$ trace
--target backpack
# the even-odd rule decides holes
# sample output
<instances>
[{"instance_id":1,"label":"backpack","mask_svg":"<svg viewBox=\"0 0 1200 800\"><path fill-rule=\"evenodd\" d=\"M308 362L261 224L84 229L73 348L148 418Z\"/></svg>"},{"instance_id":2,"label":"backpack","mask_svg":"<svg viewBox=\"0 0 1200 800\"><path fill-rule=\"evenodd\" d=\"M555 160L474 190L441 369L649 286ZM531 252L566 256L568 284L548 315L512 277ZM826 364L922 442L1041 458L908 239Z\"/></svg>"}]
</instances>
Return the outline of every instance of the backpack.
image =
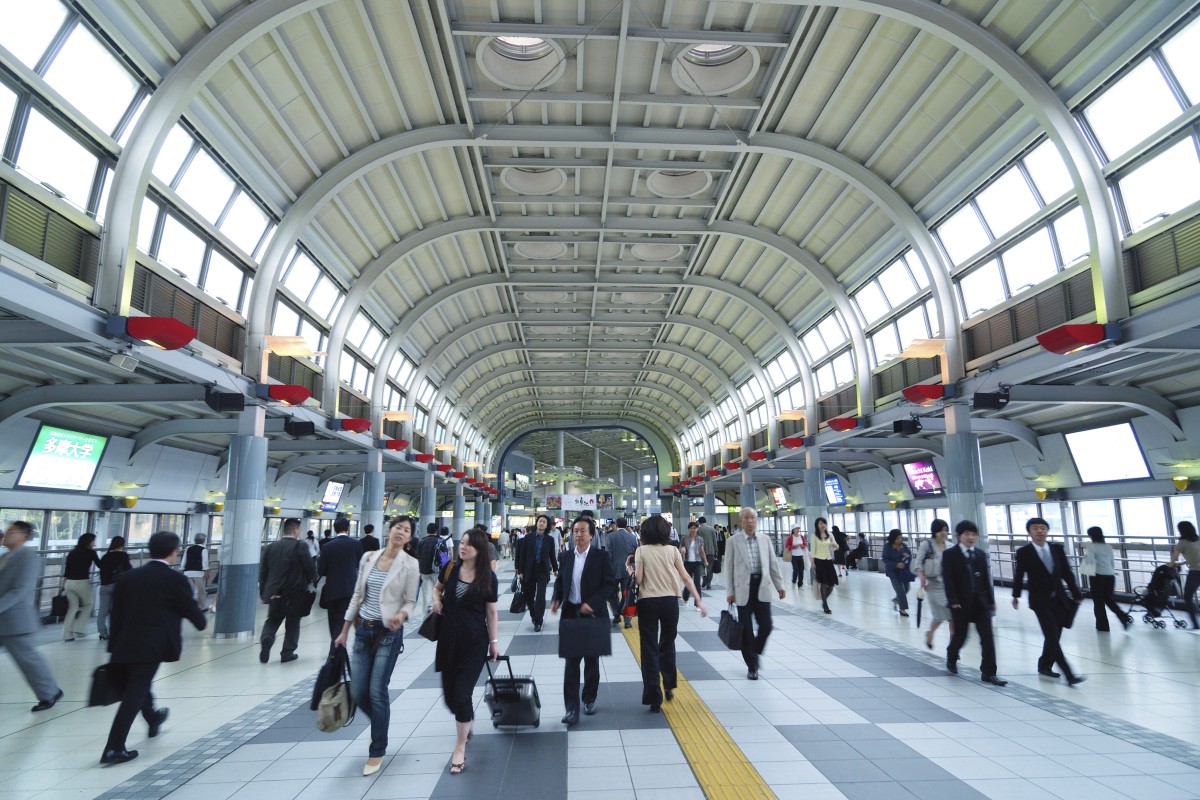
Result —
<instances>
[{"instance_id":1,"label":"backpack","mask_svg":"<svg viewBox=\"0 0 1200 800\"><path fill-rule=\"evenodd\" d=\"M440 567L444 568L448 564L451 559L449 541L449 537L439 537L436 551Z\"/></svg>"}]
</instances>

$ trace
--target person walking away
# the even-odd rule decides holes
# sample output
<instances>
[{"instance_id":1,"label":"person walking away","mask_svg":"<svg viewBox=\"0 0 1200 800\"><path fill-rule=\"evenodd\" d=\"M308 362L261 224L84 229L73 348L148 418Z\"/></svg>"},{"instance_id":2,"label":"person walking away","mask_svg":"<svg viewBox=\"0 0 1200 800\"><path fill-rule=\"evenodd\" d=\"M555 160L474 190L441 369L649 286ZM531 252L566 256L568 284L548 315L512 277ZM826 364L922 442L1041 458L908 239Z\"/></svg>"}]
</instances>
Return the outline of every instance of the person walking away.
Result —
<instances>
[{"instance_id":1,"label":"person walking away","mask_svg":"<svg viewBox=\"0 0 1200 800\"><path fill-rule=\"evenodd\" d=\"M100 561L100 580L97 625L100 641L109 639L109 631L108 620L110 615L115 582L119 574L132 569L132 564L124 548L125 538L117 535L111 541L107 551Z\"/></svg>"},{"instance_id":2,"label":"person walking away","mask_svg":"<svg viewBox=\"0 0 1200 800\"><path fill-rule=\"evenodd\" d=\"M0 554L0 645L8 651L38 700L30 711L37 712L52 708L64 695L55 679L50 665L38 650L34 635L41 628L35 601L37 582L42 573L43 564L35 549L26 545L33 535L33 525L24 521L13 521L7 528L3 536L4 553Z\"/></svg>"},{"instance_id":3,"label":"person walking away","mask_svg":"<svg viewBox=\"0 0 1200 800\"><path fill-rule=\"evenodd\" d=\"M706 559L705 570L701 588L710 590L713 575L713 571L718 551L716 530L707 520L705 516L698 517L699 534L704 544Z\"/></svg>"},{"instance_id":4,"label":"person walking away","mask_svg":"<svg viewBox=\"0 0 1200 800\"><path fill-rule=\"evenodd\" d=\"M561 606L564 620L588 617L597 617L607 620L608 611L606 602L616 586L608 554L591 547L595 529L594 519L580 516L571 526L576 546L564 555L555 584L551 612L556 614ZM564 701L566 713L561 722L569 726L578 722L580 697L580 661L584 661L584 681L582 689L584 712L589 715L595 714L600 675L598 656L587 656L582 658L572 657L565 658L564 677Z\"/></svg>"},{"instance_id":5,"label":"person walking away","mask_svg":"<svg viewBox=\"0 0 1200 800\"><path fill-rule=\"evenodd\" d=\"M1016 551L1014 558L1013 609L1019 608L1019 598L1028 577L1029 605L1036 615L1044 637L1043 649L1037 665L1038 673L1045 677L1057 678L1061 675L1052 668L1058 664L1069 685L1081 683L1086 677L1074 674L1065 658L1060 643L1062 631L1072 611L1069 605L1082 603L1082 596L1061 544L1047 542L1050 524L1044 519L1035 517L1027 520L1026 529L1032 541Z\"/></svg>"},{"instance_id":6,"label":"person walking away","mask_svg":"<svg viewBox=\"0 0 1200 800\"><path fill-rule=\"evenodd\" d=\"M1086 530L1090 541L1083 543L1084 553L1080 569L1081 574L1089 576L1097 632L1110 632L1107 610L1111 610L1126 630L1132 622L1132 617L1121 610L1114 600L1115 582L1115 560L1112 546L1106 543L1102 529L1093 525Z\"/></svg>"},{"instance_id":7,"label":"person walking away","mask_svg":"<svg viewBox=\"0 0 1200 800\"><path fill-rule=\"evenodd\" d=\"M318 563L318 572L325 580L319 605L327 610L327 623L331 642L343 629L347 610L355 589L359 565L364 552L361 541L350 538L348 520L337 520L334 527L335 535L323 548Z\"/></svg>"},{"instance_id":8,"label":"person walking away","mask_svg":"<svg viewBox=\"0 0 1200 800\"><path fill-rule=\"evenodd\" d=\"M677 548L671 545L668 522L659 515L652 515L644 520L641 526L641 544L634 553L635 579L639 587L638 603L639 641L643 688L642 705L648 705L651 713L660 713L663 700L670 701L677 686L676 651L675 644L679 615L678 597L680 583L691 589L695 604L703 616L707 616L707 611Z\"/></svg>"},{"instance_id":9,"label":"person walking away","mask_svg":"<svg viewBox=\"0 0 1200 800\"><path fill-rule=\"evenodd\" d=\"M617 520L616 527L608 536L610 558L617 586L613 597L610 601L614 627L624 620L624 628L632 628L631 618L624 616L624 598L634 579L626 567L629 560L639 545L638 537L628 529L628 520L622 517Z\"/></svg>"},{"instance_id":10,"label":"person walking away","mask_svg":"<svg viewBox=\"0 0 1200 800\"><path fill-rule=\"evenodd\" d=\"M314 530L310 530L306 532L305 538L305 542L309 549L310 554L315 560L319 559L322 548L322 544L317 541Z\"/></svg>"},{"instance_id":11,"label":"person walking away","mask_svg":"<svg viewBox=\"0 0 1200 800\"><path fill-rule=\"evenodd\" d=\"M435 668L441 675L444 702L454 715L456 726L456 740L448 772L454 776L466 770L466 750L474 718L472 694L484 665L485 658L494 661L499 658L498 637L498 579L490 564L489 541L484 531L474 527L462 536L458 550L459 559L450 570L444 581L435 587L434 612L443 615L436 647Z\"/></svg>"},{"instance_id":12,"label":"person walking away","mask_svg":"<svg viewBox=\"0 0 1200 800\"><path fill-rule=\"evenodd\" d=\"M380 550L380 541L374 534L374 525L369 524L364 527L362 536L360 542L363 552L370 552ZM346 532L349 530L349 520L344 518L335 521L334 531L337 532L339 522L344 523Z\"/></svg>"},{"instance_id":13,"label":"person walking away","mask_svg":"<svg viewBox=\"0 0 1200 800\"><path fill-rule=\"evenodd\" d=\"M260 597L268 606L267 617L261 634L259 659L260 663L267 663L280 623L285 629L280 661L286 663L297 659L300 619L307 614L309 598L304 596L318 579L316 566L305 544L299 540L300 519L289 518L284 520L280 539L264 548L260 559L259 578Z\"/></svg>"},{"instance_id":14,"label":"person walking away","mask_svg":"<svg viewBox=\"0 0 1200 800\"><path fill-rule=\"evenodd\" d=\"M909 617L907 593L912 574L909 568L912 558L911 550L904 544L902 532L898 529L892 529L889 533L883 549L882 560L885 566L885 573L891 582L895 595L893 602L894 607L898 609L900 616Z\"/></svg>"},{"instance_id":15,"label":"person walking away","mask_svg":"<svg viewBox=\"0 0 1200 800\"><path fill-rule=\"evenodd\" d=\"M807 542L799 527L793 527L788 537L785 541L785 549L791 553L792 578L791 582L798 587L804 587L804 576L805 556L807 552Z\"/></svg>"},{"instance_id":16,"label":"person walking away","mask_svg":"<svg viewBox=\"0 0 1200 800\"><path fill-rule=\"evenodd\" d=\"M207 538L204 533L197 533L194 537L192 545L188 546L184 552L183 574L191 583L198 604L203 611L208 611L207 590L208 565L209 557L208 549L205 545Z\"/></svg>"},{"instance_id":17,"label":"person walking away","mask_svg":"<svg viewBox=\"0 0 1200 800\"><path fill-rule=\"evenodd\" d=\"M948 545L949 526L945 520L935 519L931 525L931 537L920 544L914 563L916 576L920 581L926 599L929 603L931 623L925 637L927 648L932 649L932 643L936 630L942 623L951 619L947 603L942 573L942 557ZM953 635L953 622L950 622L951 635Z\"/></svg>"},{"instance_id":18,"label":"person walking away","mask_svg":"<svg viewBox=\"0 0 1200 800\"><path fill-rule=\"evenodd\" d=\"M115 714L100 762L104 764L124 763L138 757L138 751L127 749L127 738L133 722L139 711L149 726L148 737L155 738L170 712L166 707L155 709L151 687L154 676L161 663L179 661L182 647L181 623L186 617L198 631L207 628L207 618L196 602L189 581L172 567L179 557L180 537L172 532L160 531L151 536L148 543L149 562L123 574L117 580L113 598L111 636L108 647L112 667L118 671L123 688L120 704Z\"/></svg>"},{"instance_id":19,"label":"person walking away","mask_svg":"<svg viewBox=\"0 0 1200 800\"><path fill-rule=\"evenodd\" d=\"M966 640L970 625L974 624L980 638L982 654L980 669L982 682L1003 687L1008 683L997 675L996 653L992 628L992 617L996 607L987 554L976 546L978 539L978 527L971 521L963 520L954 527L959 546L946 548L942 560L942 576L948 607L953 618L952 637L947 652L947 671L957 675L957 663L961 649Z\"/></svg>"},{"instance_id":20,"label":"person walking away","mask_svg":"<svg viewBox=\"0 0 1200 800\"><path fill-rule=\"evenodd\" d=\"M354 592L346 611L342 631L334 641L334 647L345 647L353 627L355 637L351 656L351 695L356 707L370 718L370 741L368 759L362 770L364 777L379 772L387 749L391 701L388 688L397 658L403 649L403 626L415 612L419 578L418 562L408 551L414 523L410 517L403 515L391 520L383 549L365 552L360 562Z\"/></svg>"},{"instance_id":21,"label":"person walking away","mask_svg":"<svg viewBox=\"0 0 1200 800\"><path fill-rule=\"evenodd\" d=\"M76 545L65 557L62 588L68 599L68 610L64 621L62 641L72 641L85 636L93 604L90 574L92 566L99 568L99 559L95 553L96 534L84 533L79 538Z\"/></svg>"},{"instance_id":22,"label":"person walking away","mask_svg":"<svg viewBox=\"0 0 1200 800\"><path fill-rule=\"evenodd\" d=\"M542 630L546 600L546 590L552 575L557 575L559 571L559 561L557 551L557 538L551 533L552 521L549 516L542 514L536 519L534 531L521 539L518 549L516 564L517 577L522 586L535 632Z\"/></svg>"},{"instance_id":23,"label":"person walking away","mask_svg":"<svg viewBox=\"0 0 1200 800\"><path fill-rule=\"evenodd\" d=\"M1172 549L1171 566L1176 566L1181 559L1187 563L1188 571L1184 585L1184 595L1193 630L1200 629L1200 623L1197 619L1197 603L1196 594L1200 586L1200 538L1194 524L1185 520L1176 525L1181 538Z\"/></svg>"},{"instance_id":24,"label":"person walking away","mask_svg":"<svg viewBox=\"0 0 1200 800\"><path fill-rule=\"evenodd\" d=\"M681 554L683 558L685 570L691 578L693 586L697 586L702 582L707 556L703 542L699 535L699 522L691 522L687 529L688 533L680 547ZM689 598L688 590L684 587L682 599L685 604Z\"/></svg>"},{"instance_id":25,"label":"person walking away","mask_svg":"<svg viewBox=\"0 0 1200 800\"><path fill-rule=\"evenodd\" d=\"M781 600L786 597L782 571L768 537L756 535L757 513L753 508L744 507L739 514L742 531L731 538L727 544L728 567L727 578L727 598L729 603L737 606L739 620L743 629L742 655L748 669L747 678L751 680L758 680L760 658L772 629L770 584L774 585ZM756 624L757 634L753 631Z\"/></svg>"},{"instance_id":26,"label":"person walking away","mask_svg":"<svg viewBox=\"0 0 1200 800\"><path fill-rule=\"evenodd\" d=\"M840 576L848 576L848 570L846 564L846 560L849 553L848 537L836 525L831 527L831 534L835 542L834 561Z\"/></svg>"},{"instance_id":27,"label":"person walking away","mask_svg":"<svg viewBox=\"0 0 1200 800\"><path fill-rule=\"evenodd\" d=\"M433 590L440 567L437 557L437 548L439 540L438 532L439 528L437 522L427 524L426 533L421 539L417 546L420 581L417 599L424 598L424 612L427 616L432 611Z\"/></svg>"},{"instance_id":28,"label":"person walking away","mask_svg":"<svg viewBox=\"0 0 1200 800\"><path fill-rule=\"evenodd\" d=\"M827 521L822 517L818 517L814 523L814 537L810 543L810 549L813 566L813 578L819 588L819 593L824 613L831 615L832 611L827 603L834 586L838 585L837 571L833 561L835 543L827 528Z\"/></svg>"}]
</instances>

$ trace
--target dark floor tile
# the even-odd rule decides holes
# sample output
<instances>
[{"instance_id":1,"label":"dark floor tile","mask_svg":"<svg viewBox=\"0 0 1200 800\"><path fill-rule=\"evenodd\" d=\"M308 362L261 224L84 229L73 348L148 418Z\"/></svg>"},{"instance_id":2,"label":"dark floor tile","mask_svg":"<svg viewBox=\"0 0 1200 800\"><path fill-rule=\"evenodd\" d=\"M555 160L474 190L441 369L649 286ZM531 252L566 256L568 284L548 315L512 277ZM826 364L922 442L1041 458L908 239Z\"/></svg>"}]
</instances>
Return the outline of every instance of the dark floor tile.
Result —
<instances>
[{"instance_id":1,"label":"dark floor tile","mask_svg":"<svg viewBox=\"0 0 1200 800\"><path fill-rule=\"evenodd\" d=\"M952 780L913 780L905 782L905 788L912 792L922 800L986 800L987 796L960 780L954 779Z\"/></svg>"},{"instance_id":2,"label":"dark floor tile","mask_svg":"<svg viewBox=\"0 0 1200 800\"><path fill-rule=\"evenodd\" d=\"M710 632L702 631L687 631L679 633L679 637L683 639L696 651L701 652L719 652L727 649L714 630Z\"/></svg>"},{"instance_id":3,"label":"dark floor tile","mask_svg":"<svg viewBox=\"0 0 1200 800\"><path fill-rule=\"evenodd\" d=\"M830 782L837 784L850 783L877 782L891 781L889 775L862 757L848 760L820 760L812 761L813 765L826 776Z\"/></svg>"},{"instance_id":4,"label":"dark floor tile","mask_svg":"<svg viewBox=\"0 0 1200 800\"><path fill-rule=\"evenodd\" d=\"M843 740L829 727L824 725L780 725L775 728L789 741L794 743L803 742L830 741L839 741Z\"/></svg>"},{"instance_id":5,"label":"dark floor tile","mask_svg":"<svg viewBox=\"0 0 1200 800\"><path fill-rule=\"evenodd\" d=\"M853 760L857 761L863 759L863 754L851 746L849 742L841 740L824 741L791 741L795 748L810 761L815 762Z\"/></svg>"},{"instance_id":6,"label":"dark floor tile","mask_svg":"<svg viewBox=\"0 0 1200 800\"><path fill-rule=\"evenodd\" d=\"M882 739L893 740L892 735L872 724L853 723L851 724L842 724L828 725L829 730L847 741L861 741L873 739Z\"/></svg>"},{"instance_id":7,"label":"dark floor tile","mask_svg":"<svg viewBox=\"0 0 1200 800\"><path fill-rule=\"evenodd\" d=\"M888 709L854 709L860 716L872 723L901 723L919 721L915 715L919 712L890 708Z\"/></svg>"},{"instance_id":8,"label":"dark floor tile","mask_svg":"<svg viewBox=\"0 0 1200 800\"><path fill-rule=\"evenodd\" d=\"M721 680L726 677L711 665L701 654L692 652L677 653L677 669L688 681L709 680Z\"/></svg>"},{"instance_id":9,"label":"dark floor tile","mask_svg":"<svg viewBox=\"0 0 1200 800\"><path fill-rule=\"evenodd\" d=\"M956 781L956 777L924 757L914 753L914 756L890 757L872 757L872 763L892 779L904 782L907 786L910 781L920 780L941 781Z\"/></svg>"},{"instance_id":10,"label":"dark floor tile","mask_svg":"<svg viewBox=\"0 0 1200 800\"><path fill-rule=\"evenodd\" d=\"M854 783L836 783L836 788L849 800L915 800L919 797L896 782L856 782ZM919 800L930 800L921 796Z\"/></svg>"},{"instance_id":11,"label":"dark floor tile","mask_svg":"<svg viewBox=\"0 0 1200 800\"><path fill-rule=\"evenodd\" d=\"M922 755L901 741L897 740L876 740L850 741L846 743L869 759L885 759L908 758L924 760Z\"/></svg>"}]
</instances>

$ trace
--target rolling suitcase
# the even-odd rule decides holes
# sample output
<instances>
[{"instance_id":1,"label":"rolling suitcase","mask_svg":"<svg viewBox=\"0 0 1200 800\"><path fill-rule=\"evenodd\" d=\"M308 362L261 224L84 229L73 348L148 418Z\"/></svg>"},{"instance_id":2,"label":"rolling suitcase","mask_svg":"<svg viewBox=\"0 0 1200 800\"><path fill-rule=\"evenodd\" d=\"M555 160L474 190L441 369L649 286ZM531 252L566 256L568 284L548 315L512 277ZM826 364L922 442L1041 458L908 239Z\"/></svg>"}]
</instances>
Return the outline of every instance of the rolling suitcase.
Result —
<instances>
[{"instance_id":1,"label":"rolling suitcase","mask_svg":"<svg viewBox=\"0 0 1200 800\"><path fill-rule=\"evenodd\" d=\"M484 698L491 713L494 727L531 725L536 728L540 723L540 700L534 679L529 676L513 676L510 658L502 655L497 661L507 662L509 677L498 677L492 668L492 662L486 662L489 676Z\"/></svg>"}]
</instances>

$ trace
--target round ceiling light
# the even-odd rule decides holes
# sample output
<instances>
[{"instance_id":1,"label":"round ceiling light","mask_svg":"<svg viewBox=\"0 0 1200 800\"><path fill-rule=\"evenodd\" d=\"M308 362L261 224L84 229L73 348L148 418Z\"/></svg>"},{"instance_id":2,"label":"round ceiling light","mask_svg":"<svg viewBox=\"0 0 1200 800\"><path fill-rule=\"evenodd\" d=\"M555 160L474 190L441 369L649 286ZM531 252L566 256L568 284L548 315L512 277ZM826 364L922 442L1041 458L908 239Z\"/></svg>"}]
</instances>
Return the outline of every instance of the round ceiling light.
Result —
<instances>
[{"instance_id":1,"label":"round ceiling light","mask_svg":"<svg viewBox=\"0 0 1200 800\"><path fill-rule=\"evenodd\" d=\"M759 64L759 55L755 49L724 43L707 43L691 46L672 62L671 72L674 80L686 93L700 95L723 95L735 90L746 84L756 74Z\"/></svg>"},{"instance_id":2,"label":"round ceiling light","mask_svg":"<svg viewBox=\"0 0 1200 800\"><path fill-rule=\"evenodd\" d=\"M527 291L522 294L526 302L538 304L542 304L563 303L569 301L569 293L562 291Z\"/></svg>"},{"instance_id":3,"label":"round ceiling light","mask_svg":"<svg viewBox=\"0 0 1200 800\"><path fill-rule=\"evenodd\" d=\"M528 333L535 335L551 336L558 335L573 335L575 332L575 328L570 326L554 326L541 325L537 326L530 326L526 329Z\"/></svg>"},{"instance_id":4,"label":"round ceiling light","mask_svg":"<svg viewBox=\"0 0 1200 800\"><path fill-rule=\"evenodd\" d=\"M531 36L488 37L481 41L476 52L476 62L485 76L497 84L511 89L526 90L546 88L561 77L566 67L566 58L561 46L552 40Z\"/></svg>"},{"instance_id":5,"label":"round ceiling light","mask_svg":"<svg viewBox=\"0 0 1200 800\"><path fill-rule=\"evenodd\" d=\"M710 187L712 180L711 175L708 171L688 170L655 170L646 177L646 186L648 190L660 197L671 199L679 199L692 197L705 191Z\"/></svg>"},{"instance_id":6,"label":"round ceiling light","mask_svg":"<svg viewBox=\"0 0 1200 800\"><path fill-rule=\"evenodd\" d=\"M641 336L650 335L654 329L649 327L611 326L604 328L605 335L618 335L623 337L634 336Z\"/></svg>"},{"instance_id":7,"label":"round ceiling light","mask_svg":"<svg viewBox=\"0 0 1200 800\"><path fill-rule=\"evenodd\" d=\"M662 293L652 292L635 292L621 292L616 294L614 298L617 302L630 305L650 305L656 303L661 302L664 296Z\"/></svg>"},{"instance_id":8,"label":"round ceiling light","mask_svg":"<svg viewBox=\"0 0 1200 800\"><path fill-rule=\"evenodd\" d=\"M567 175L564 170L557 168L543 167L539 168L531 167L510 167L502 170L500 174L500 180L509 189L519 194L528 195L551 195L562 189L567 184Z\"/></svg>"},{"instance_id":9,"label":"round ceiling light","mask_svg":"<svg viewBox=\"0 0 1200 800\"><path fill-rule=\"evenodd\" d=\"M665 261L677 258L683 254L684 250L682 245L670 243L643 243L630 246L630 253L633 257L643 261Z\"/></svg>"},{"instance_id":10,"label":"round ceiling light","mask_svg":"<svg viewBox=\"0 0 1200 800\"><path fill-rule=\"evenodd\" d=\"M543 351L534 353L537 357L549 359L560 359L573 358L576 354L570 352L558 351Z\"/></svg>"},{"instance_id":11,"label":"round ceiling light","mask_svg":"<svg viewBox=\"0 0 1200 800\"><path fill-rule=\"evenodd\" d=\"M569 246L560 242L524 242L514 245L514 252L523 258L535 260L545 260L558 259L567 255Z\"/></svg>"}]
</instances>

